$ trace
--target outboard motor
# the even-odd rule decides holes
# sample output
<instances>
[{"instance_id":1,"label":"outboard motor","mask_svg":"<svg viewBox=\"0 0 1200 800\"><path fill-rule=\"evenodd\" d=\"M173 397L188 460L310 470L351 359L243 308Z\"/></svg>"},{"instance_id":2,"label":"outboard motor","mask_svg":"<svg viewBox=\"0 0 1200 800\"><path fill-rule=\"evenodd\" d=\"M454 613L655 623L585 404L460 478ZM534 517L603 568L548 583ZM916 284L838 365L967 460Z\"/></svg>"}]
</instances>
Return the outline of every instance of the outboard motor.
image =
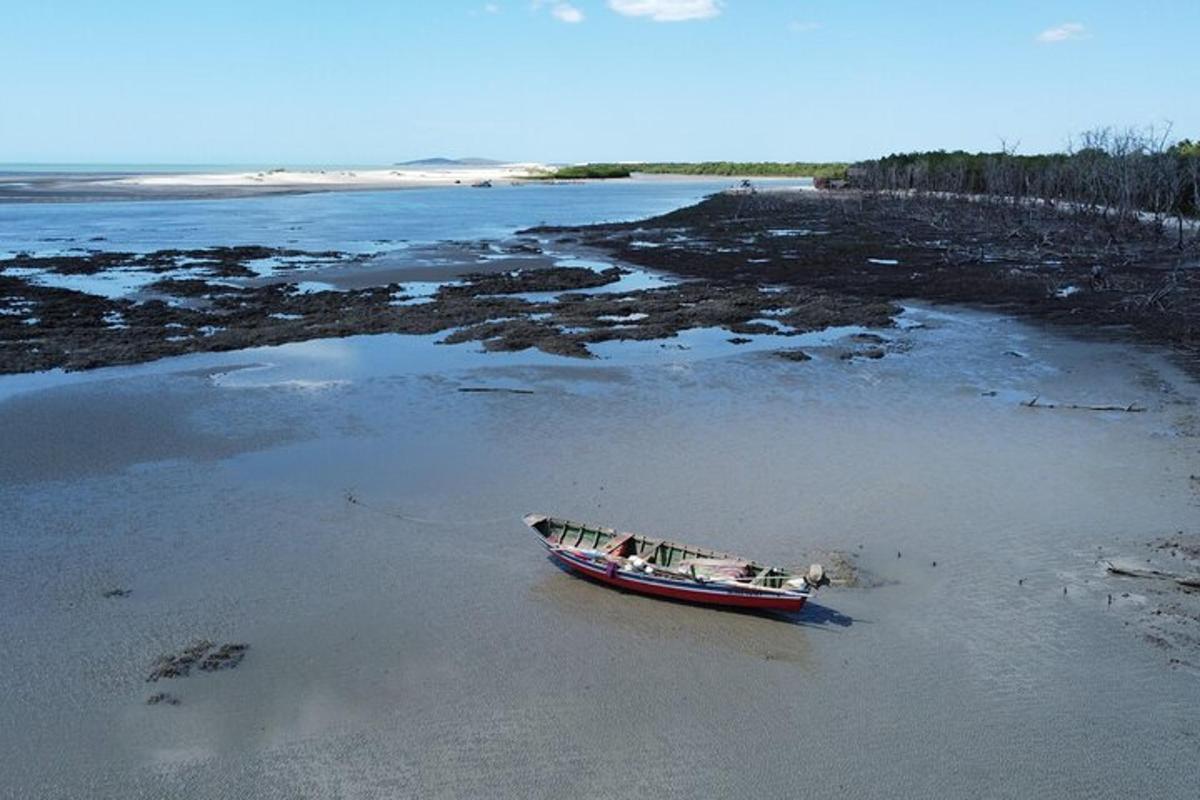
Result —
<instances>
[{"instance_id":1,"label":"outboard motor","mask_svg":"<svg viewBox=\"0 0 1200 800\"><path fill-rule=\"evenodd\" d=\"M805 580L811 588L816 589L830 584L830 580L821 564L811 564L805 576Z\"/></svg>"},{"instance_id":2,"label":"outboard motor","mask_svg":"<svg viewBox=\"0 0 1200 800\"><path fill-rule=\"evenodd\" d=\"M788 580L784 585L788 588L797 589L808 589L815 590L823 586L829 585L830 581L822 566L814 563L810 565L805 575Z\"/></svg>"}]
</instances>

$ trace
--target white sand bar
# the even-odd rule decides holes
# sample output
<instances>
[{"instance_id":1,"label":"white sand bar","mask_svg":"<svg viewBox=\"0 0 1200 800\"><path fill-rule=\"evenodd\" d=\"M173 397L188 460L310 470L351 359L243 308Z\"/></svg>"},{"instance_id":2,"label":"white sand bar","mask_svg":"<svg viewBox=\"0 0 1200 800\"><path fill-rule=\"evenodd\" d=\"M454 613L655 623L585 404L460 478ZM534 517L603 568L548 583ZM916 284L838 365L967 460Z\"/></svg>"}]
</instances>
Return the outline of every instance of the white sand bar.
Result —
<instances>
[{"instance_id":1,"label":"white sand bar","mask_svg":"<svg viewBox=\"0 0 1200 800\"><path fill-rule=\"evenodd\" d=\"M507 181L525 179L550 169L539 163L514 163L497 165L448 168L401 168L356 170L324 169L302 170L278 169L265 171L241 172L152 174L129 176L101 182L116 187L191 189L218 188L238 189L243 188L314 189L395 188L477 184L486 181Z\"/></svg>"}]
</instances>

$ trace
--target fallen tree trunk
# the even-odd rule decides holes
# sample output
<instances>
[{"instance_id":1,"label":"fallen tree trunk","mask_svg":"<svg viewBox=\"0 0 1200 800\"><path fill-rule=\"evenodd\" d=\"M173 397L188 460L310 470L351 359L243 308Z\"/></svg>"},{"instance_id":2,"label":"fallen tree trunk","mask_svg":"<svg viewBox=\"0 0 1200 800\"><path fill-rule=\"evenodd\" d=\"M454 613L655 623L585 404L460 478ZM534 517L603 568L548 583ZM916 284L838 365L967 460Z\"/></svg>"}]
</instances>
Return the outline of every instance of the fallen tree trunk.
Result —
<instances>
[{"instance_id":1,"label":"fallen tree trunk","mask_svg":"<svg viewBox=\"0 0 1200 800\"><path fill-rule=\"evenodd\" d=\"M1119 576L1146 579L1166 580L1173 582L1182 587L1192 589L1200 589L1200 575L1186 575L1162 571L1115 564L1107 561L1104 564L1109 573Z\"/></svg>"},{"instance_id":2,"label":"fallen tree trunk","mask_svg":"<svg viewBox=\"0 0 1200 800\"><path fill-rule=\"evenodd\" d=\"M1038 403L1040 396L1036 396L1020 405L1030 408L1087 410L1098 411L1116 411L1130 413L1144 412L1146 409L1133 403L1126 406L1116 405L1063 404L1045 403Z\"/></svg>"}]
</instances>

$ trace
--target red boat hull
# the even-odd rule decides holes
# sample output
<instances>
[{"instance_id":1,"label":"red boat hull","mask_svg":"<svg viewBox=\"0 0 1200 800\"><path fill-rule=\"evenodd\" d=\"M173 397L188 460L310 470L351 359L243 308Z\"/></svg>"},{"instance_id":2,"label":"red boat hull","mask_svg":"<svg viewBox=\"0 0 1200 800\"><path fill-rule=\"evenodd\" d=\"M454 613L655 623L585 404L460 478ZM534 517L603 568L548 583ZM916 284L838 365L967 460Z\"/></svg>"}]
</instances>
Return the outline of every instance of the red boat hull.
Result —
<instances>
[{"instance_id":1,"label":"red boat hull","mask_svg":"<svg viewBox=\"0 0 1200 800\"><path fill-rule=\"evenodd\" d=\"M713 606L788 612L799 612L806 603L807 596L789 596L716 587L703 587L683 585L676 581L657 580L651 577L636 576L620 571L609 569L573 555L569 551L557 548L550 548L550 554L559 563L574 573L600 582L610 586L641 594Z\"/></svg>"}]
</instances>

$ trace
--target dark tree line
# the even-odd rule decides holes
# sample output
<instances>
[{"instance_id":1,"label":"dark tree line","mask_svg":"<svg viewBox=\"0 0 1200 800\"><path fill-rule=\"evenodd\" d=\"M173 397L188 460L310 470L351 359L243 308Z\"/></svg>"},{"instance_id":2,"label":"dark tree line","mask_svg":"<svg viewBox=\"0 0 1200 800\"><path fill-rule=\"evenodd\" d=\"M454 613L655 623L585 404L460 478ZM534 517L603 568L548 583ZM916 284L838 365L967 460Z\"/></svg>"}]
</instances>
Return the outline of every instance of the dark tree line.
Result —
<instances>
[{"instance_id":1,"label":"dark tree line","mask_svg":"<svg viewBox=\"0 0 1200 800\"><path fill-rule=\"evenodd\" d=\"M1069 203L1079 210L1125 221L1149 215L1160 223L1168 217L1179 217L1181 234L1184 216L1200 216L1200 144L1186 140L1169 145L1169 131L1104 129L1086 132L1067 152L1041 155L1018 155L1006 149L999 152L979 153L935 151L898 154L857 163L848 170L852 186L869 190L932 192L989 196L1018 202L1031 199Z\"/></svg>"},{"instance_id":2,"label":"dark tree line","mask_svg":"<svg viewBox=\"0 0 1200 800\"><path fill-rule=\"evenodd\" d=\"M707 175L729 177L786 177L845 178L847 163L801 162L633 162L627 163L592 163L559 168L540 177L559 179L627 178L634 173L693 175Z\"/></svg>"}]
</instances>

